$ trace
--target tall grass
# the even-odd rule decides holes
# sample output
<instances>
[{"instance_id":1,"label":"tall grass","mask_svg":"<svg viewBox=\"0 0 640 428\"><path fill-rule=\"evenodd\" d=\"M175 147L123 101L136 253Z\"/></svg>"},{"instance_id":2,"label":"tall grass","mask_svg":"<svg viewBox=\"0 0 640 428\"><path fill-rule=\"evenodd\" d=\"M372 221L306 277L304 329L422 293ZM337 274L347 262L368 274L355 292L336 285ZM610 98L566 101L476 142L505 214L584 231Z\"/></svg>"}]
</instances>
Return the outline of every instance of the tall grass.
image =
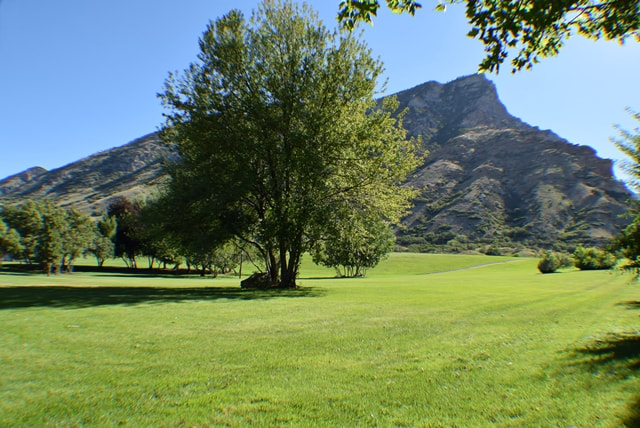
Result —
<instances>
[{"instance_id":1,"label":"tall grass","mask_svg":"<svg viewBox=\"0 0 640 428\"><path fill-rule=\"evenodd\" d=\"M238 278L165 278L78 274L47 278L42 275L0 274L0 322L3 345L0 349L0 426L14 426L340 426L617 426L639 422L633 406L640 399L638 321L638 287L626 277L604 272L569 271L545 276L537 273L535 260L478 256L394 255L363 279L333 279L332 272L304 262L299 290L280 292L248 292L237 288Z\"/></svg>"}]
</instances>

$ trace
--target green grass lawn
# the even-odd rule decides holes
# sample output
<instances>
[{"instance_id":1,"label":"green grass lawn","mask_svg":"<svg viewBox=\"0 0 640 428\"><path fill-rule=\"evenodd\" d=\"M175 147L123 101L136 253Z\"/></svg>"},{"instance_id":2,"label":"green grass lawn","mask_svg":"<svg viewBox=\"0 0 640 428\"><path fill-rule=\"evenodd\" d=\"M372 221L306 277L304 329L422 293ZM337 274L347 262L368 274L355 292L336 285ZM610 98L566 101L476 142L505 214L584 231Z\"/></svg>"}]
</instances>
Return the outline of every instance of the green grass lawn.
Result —
<instances>
[{"instance_id":1,"label":"green grass lawn","mask_svg":"<svg viewBox=\"0 0 640 428\"><path fill-rule=\"evenodd\" d=\"M0 273L0 426L250 426L543 426L580 427L640 425L640 333L640 284L630 282L630 277L613 273L570 270L543 276L536 271L537 260L502 257L396 254L361 279L333 279L333 272L304 262L298 291L250 292L238 289L238 278L160 277L81 273L48 277L41 274Z\"/></svg>"}]
</instances>

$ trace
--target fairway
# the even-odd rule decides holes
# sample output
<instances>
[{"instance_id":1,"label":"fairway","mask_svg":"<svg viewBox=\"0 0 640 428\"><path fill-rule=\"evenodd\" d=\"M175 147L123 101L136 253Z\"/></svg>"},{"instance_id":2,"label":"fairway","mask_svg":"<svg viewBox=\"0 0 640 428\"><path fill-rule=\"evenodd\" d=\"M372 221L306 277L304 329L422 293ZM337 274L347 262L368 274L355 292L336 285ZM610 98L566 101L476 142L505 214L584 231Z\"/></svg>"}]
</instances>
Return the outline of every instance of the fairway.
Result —
<instances>
[{"instance_id":1,"label":"fairway","mask_svg":"<svg viewBox=\"0 0 640 428\"><path fill-rule=\"evenodd\" d=\"M41 274L0 273L0 324L2 331L0 378L0 426L258 426L423 426L427 427L540 426L611 427L640 424L640 381L637 376L640 365L640 286L628 276L605 271L585 272L570 270L548 275L538 273L535 259L501 257L410 254L394 254L362 279L335 279L332 272L303 261L299 290L262 292L240 290L237 278L161 277L91 273L47 277Z\"/></svg>"}]
</instances>

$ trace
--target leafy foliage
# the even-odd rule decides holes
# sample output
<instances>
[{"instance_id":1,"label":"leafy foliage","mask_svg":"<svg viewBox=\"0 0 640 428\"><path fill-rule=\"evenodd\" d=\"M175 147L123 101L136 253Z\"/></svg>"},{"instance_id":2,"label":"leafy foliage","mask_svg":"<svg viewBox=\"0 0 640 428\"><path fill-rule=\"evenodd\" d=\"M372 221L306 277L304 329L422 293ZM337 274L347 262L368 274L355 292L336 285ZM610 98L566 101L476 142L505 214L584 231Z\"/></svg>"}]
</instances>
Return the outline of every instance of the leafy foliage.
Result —
<instances>
[{"instance_id":1,"label":"leafy foliage","mask_svg":"<svg viewBox=\"0 0 640 428\"><path fill-rule=\"evenodd\" d=\"M142 253L143 244L142 239L142 233L143 225L139 217L139 213L142 205L138 202L135 203L124 197L118 197L107 207L107 216L116 218L117 228L113 237L115 248L115 256L120 257L130 266L134 267L137 266L136 257Z\"/></svg>"},{"instance_id":2,"label":"leafy foliage","mask_svg":"<svg viewBox=\"0 0 640 428\"><path fill-rule=\"evenodd\" d=\"M117 222L116 218L105 213L100 221L96 223L97 231L85 249L85 255L92 254L96 259L98 267L102 267L107 259L114 257L115 246L113 240L115 236L117 228Z\"/></svg>"},{"instance_id":3,"label":"leafy foliage","mask_svg":"<svg viewBox=\"0 0 640 428\"><path fill-rule=\"evenodd\" d=\"M604 250L593 247L587 248L578 245L572 256L575 267L581 270L604 270L609 269L615 265L618 259L611 253Z\"/></svg>"},{"instance_id":4,"label":"leafy foliage","mask_svg":"<svg viewBox=\"0 0 640 428\"><path fill-rule=\"evenodd\" d=\"M346 0L339 3L340 10L338 14L338 19L345 28L352 29L356 26L359 21L370 23L377 14L380 5L378 1L373 0L356 1L358 0ZM422 7L420 3L412 0L386 0L387 7L396 13L408 13L415 16L416 11Z\"/></svg>"},{"instance_id":5,"label":"leafy foliage","mask_svg":"<svg viewBox=\"0 0 640 428\"><path fill-rule=\"evenodd\" d=\"M199 58L180 76L171 74L160 97L170 111L163 138L180 155L178 161L167 166L170 179L164 199L168 206L179 207L183 222L198 225L197 234L192 225L179 231L214 248L234 237L255 247L262 257L273 284L285 288L294 287L301 256L318 242L335 216L335 207L352 206L390 221L398 221L408 208L414 190L399 186L418 162L415 142L407 139L399 116L392 116L398 104L389 100L378 106L372 97L383 66L371 57L369 49L352 35L327 31L307 5L298 6L288 2L264 1L248 23L239 11L233 11L209 25L201 39Z\"/></svg>"},{"instance_id":6,"label":"leafy foliage","mask_svg":"<svg viewBox=\"0 0 640 428\"><path fill-rule=\"evenodd\" d=\"M340 215L328 230L328 235L312 252L314 262L324 266L335 268L339 276L346 277L356 277L365 275L366 269L375 267L380 261L384 257L393 250L395 241L392 229L387 222L378 217L366 218L361 213L355 212L348 215Z\"/></svg>"},{"instance_id":7,"label":"leafy foliage","mask_svg":"<svg viewBox=\"0 0 640 428\"><path fill-rule=\"evenodd\" d=\"M620 251L625 260L620 268L633 272L637 278L640 272L640 211L638 208L637 201L633 201L633 206L629 214L633 219L629 225L619 234L612 246L615 249ZM630 178L628 182L636 192L640 192L640 126L633 131L624 130L618 127L619 135L618 139L612 139L617 148L623 152L629 159L623 165ZM640 113L630 111L634 119L640 123Z\"/></svg>"},{"instance_id":8,"label":"leafy foliage","mask_svg":"<svg viewBox=\"0 0 640 428\"><path fill-rule=\"evenodd\" d=\"M44 200L36 202L28 200L21 204L3 208L0 214L0 246L2 250L8 252L15 258L21 259L29 263L40 263L48 274L54 266L60 271L66 268L70 273L73 261L83 253L96 232L95 226L87 216L75 210L69 210L56 206L51 200ZM3 236L2 229L6 230Z\"/></svg>"},{"instance_id":9,"label":"leafy foliage","mask_svg":"<svg viewBox=\"0 0 640 428\"><path fill-rule=\"evenodd\" d=\"M618 236L613 244L613 248L619 250L625 261L621 264L621 269L631 272L635 275L636 279L640 273L640 215L637 215L633 220Z\"/></svg>"},{"instance_id":10,"label":"leafy foliage","mask_svg":"<svg viewBox=\"0 0 640 428\"><path fill-rule=\"evenodd\" d=\"M616 127L618 131L618 138L612 138L611 140L620 151L629 158L621 164L629 176L628 184L638 193L640 193L640 113L628 110L629 114L638 122L639 126L632 131L625 130L620 127Z\"/></svg>"},{"instance_id":11,"label":"leafy foliage","mask_svg":"<svg viewBox=\"0 0 640 428\"><path fill-rule=\"evenodd\" d=\"M542 257L538 263L537 267L540 272L544 274L556 272L559 268L565 268L573 266L573 261L571 257L566 254L562 253L556 253L548 250L544 252Z\"/></svg>"},{"instance_id":12,"label":"leafy foliage","mask_svg":"<svg viewBox=\"0 0 640 428\"><path fill-rule=\"evenodd\" d=\"M8 254L14 257L18 257L24 249L21 243L20 236L18 232L14 229L9 227L0 216L0 264L4 255Z\"/></svg>"},{"instance_id":13,"label":"leafy foliage","mask_svg":"<svg viewBox=\"0 0 640 428\"><path fill-rule=\"evenodd\" d=\"M556 55L567 39L576 34L592 39L618 40L621 44L630 37L640 42L640 3L636 1L620 0L603 1L583 0L574 1L554 0L541 3L534 0L442 0L436 6L436 10L444 11L446 4L465 4L467 18L472 27L467 36L479 39L485 46L486 58L478 65L481 71L498 71L500 66L510 56L516 55L511 61L514 72L525 68L529 69L542 58ZM378 1L341 1L338 18L346 28L353 28L359 21L371 23L380 6ZM407 12L413 15L421 5L414 1L387 1L387 6L396 12Z\"/></svg>"}]
</instances>

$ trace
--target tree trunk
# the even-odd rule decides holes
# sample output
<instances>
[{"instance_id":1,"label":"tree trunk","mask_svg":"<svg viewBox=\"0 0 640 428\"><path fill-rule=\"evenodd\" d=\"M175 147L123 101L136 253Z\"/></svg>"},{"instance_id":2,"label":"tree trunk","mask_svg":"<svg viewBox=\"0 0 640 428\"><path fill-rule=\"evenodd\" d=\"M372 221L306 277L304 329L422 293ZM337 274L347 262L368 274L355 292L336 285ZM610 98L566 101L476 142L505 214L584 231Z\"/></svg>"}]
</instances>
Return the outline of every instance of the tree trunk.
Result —
<instances>
[{"instance_id":1,"label":"tree trunk","mask_svg":"<svg viewBox=\"0 0 640 428\"><path fill-rule=\"evenodd\" d=\"M269 259L268 262L267 271L270 277L272 285L278 285L280 281L279 274L279 266L276 260L276 257L272 249L268 249L268 255Z\"/></svg>"},{"instance_id":2,"label":"tree trunk","mask_svg":"<svg viewBox=\"0 0 640 428\"><path fill-rule=\"evenodd\" d=\"M285 248L281 246L281 280L278 288L289 289L297 288L296 281L300 258L300 252L297 250L290 250L288 262L287 261L287 252Z\"/></svg>"}]
</instances>

